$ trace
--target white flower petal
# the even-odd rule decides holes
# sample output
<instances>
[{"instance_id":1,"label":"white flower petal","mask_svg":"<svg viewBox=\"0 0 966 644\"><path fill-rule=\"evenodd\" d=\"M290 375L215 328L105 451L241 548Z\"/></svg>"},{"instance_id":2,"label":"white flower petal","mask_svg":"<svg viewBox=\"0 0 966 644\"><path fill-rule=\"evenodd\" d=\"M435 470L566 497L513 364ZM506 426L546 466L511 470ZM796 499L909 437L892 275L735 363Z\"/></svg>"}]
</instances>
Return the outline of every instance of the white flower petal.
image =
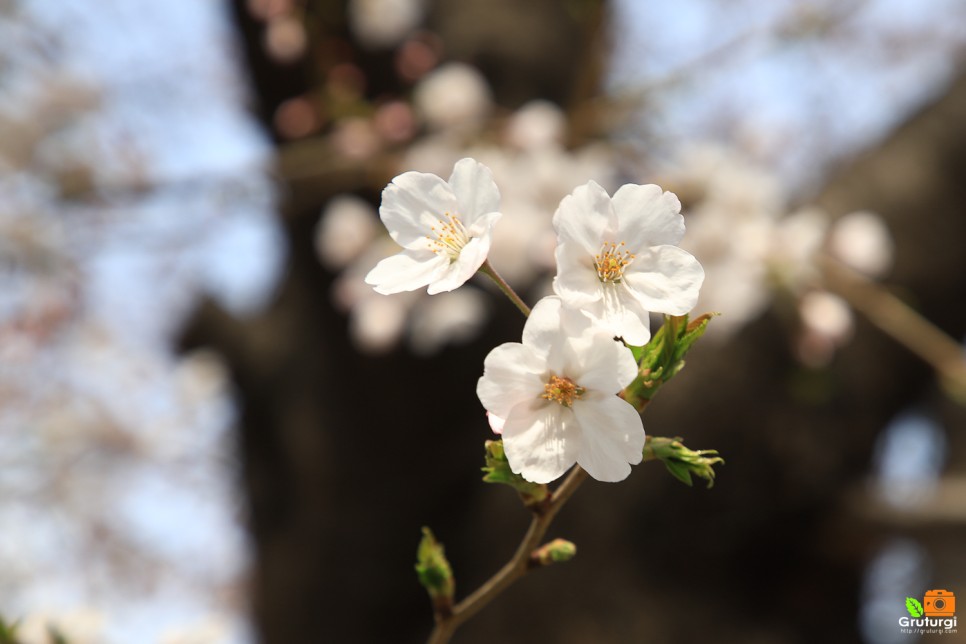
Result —
<instances>
[{"instance_id":1,"label":"white flower petal","mask_svg":"<svg viewBox=\"0 0 966 644\"><path fill-rule=\"evenodd\" d=\"M503 215L499 212L490 212L477 217L471 226L465 222L467 235L473 238L480 237L485 237L489 240L492 234L495 225Z\"/></svg>"},{"instance_id":2,"label":"white flower petal","mask_svg":"<svg viewBox=\"0 0 966 644\"><path fill-rule=\"evenodd\" d=\"M505 343L494 348L487 356L484 362L484 373L477 383L477 394L483 405L488 411L502 418L507 418L512 408L524 401L539 400L544 391L545 366L542 360L527 347L518 343Z\"/></svg>"},{"instance_id":3,"label":"white flower petal","mask_svg":"<svg viewBox=\"0 0 966 644\"><path fill-rule=\"evenodd\" d=\"M594 321L580 310L565 307L559 297L553 296L547 296L538 301L532 309L524 327L522 335L522 342L540 354L545 355L553 343L558 342L562 337L575 337L587 333Z\"/></svg>"},{"instance_id":4,"label":"white flower petal","mask_svg":"<svg viewBox=\"0 0 966 644\"><path fill-rule=\"evenodd\" d=\"M584 356L581 350L584 345L576 344L561 330L556 341L551 344L545 358L549 373L563 377L567 377L573 380L574 375L581 372L581 367Z\"/></svg>"},{"instance_id":5,"label":"white flower petal","mask_svg":"<svg viewBox=\"0 0 966 644\"><path fill-rule=\"evenodd\" d=\"M681 205L676 195L670 192L665 192L658 186L652 184L644 185L626 184L617 190L612 199L614 209L619 221L619 230L613 232L615 240L625 241L630 249L637 249L666 244L677 244L683 236L685 231L684 219L680 213Z\"/></svg>"},{"instance_id":6,"label":"white flower petal","mask_svg":"<svg viewBox=\"0 0 966 644\"><path fill-rule=\"evenodd\" d=\"M365 282L373 286L375 291L385 295L418 289L437 280L446 272L449 260L430 251L419 251L405 250L398 254L381 260L365 277Z\"/></svg>"},{"instance_id":7,"label":"white flower petal","mask_svg":"<svg viewBox=\"0 0 966 644\"><path fill-rule=\"evenodd\" d=\"M561 314L562 304L559 298L549 296L541 299L532 309L523 329L522 336L522 344L545 357L551 345L558 340L561 329Z\"/></svg>"},{"instance_id":8,"label":"white flower petal","mask_svg":"<svg viewBox=\"0 0 966 644\"><path fill-rule=\"evenodd\" d=\"M645 310L660 312L673 315L684 315L693 309L696 303L700 287L704 279L704 270L698 261L689 253L675 246L656 246L639 253L625 272L623 278L630 292Z\"/></svg>"},{"instance_id":9,"label":"white flower petal","mask_svg":"<svg viewBox=\"0 0 966 644\"><path fill-rule=\"evenodd\" d=\"M617 341L608 333L596 329L589 331L584 335L570 341L582 358L579 367L568 374L581 387L599 392L615 394L633 381L639 371L630 349Z\"/></svg>"},{"instance_id":10,"label":"white flower petal","mask_svg":"<svg viewBox=\"0 0 966 644\"><path fill-rule=\"evenodd\" d=\"M499 209L500 194L489 168L471 158L464 158L457 162L449 180L449 184L458 201L459 207L458 212L464 225L469 229L479 216L495 212Z\"/></svg>"},{"instance_id":11,"label":"white flower petal","mask_svg":"<svg viewBox=\"0 0 966 644\"><path fill-rule=\"evenodd\" d=\"M615 482L625 479L631 471L630 465L642 462L645 433L640 416L630 404L615 396L591 392L584 398L574 403L573 411L581 428L581 446L577 461L594 479L607 482Z\"/></svg>"},{"instance_id":12,"label":"white flower petal","mask_svg":"<svg viewBox=\"0 0 966 644\"><path fill-rule=\"evenodd\" d=\"M603 234L614 213L610 198L606 191L593 180L577 188L562 200L553 218L553 226L561 243L572 243L582 248L592 256L598 252L604 240Z\"/></svg>"},{"instance_id":13,"label":"white flower petal","mask_svg":"<svg viewBox=\"0 0 966 644\"><path fill-rule=\"evenodd\" d=\"M398 176L383 190L380 208L380 216L392 239L402 247L415 250L427 248L428 237L434 224L446 220L446 212L456 216L459 210L459 203L450 186L441 178L432 174L416 172L407 172Z\"/></svg>"},{"instance_id":14,"label":"white flower petal","mask_svg":"<svg viewBox=\"0 0 966 644\"><path fill-rule=\"evenodd\" d=\"M576 308L583 307L602 298L601 283L593 263L593 253L590 253L579 244L571 242L561 241L554 252L557 260L558 271L553 281L554 292L559 295L567 307Z\"/></svg>"},{"instance_id":15,"label":"white flower petal","mask_svg":"<svg viewBox=\"0 0 966 644\"><path fill-rule=\"evenodd\" d=\"M576 461L580 446L580 432L572 409L538 398L514 407L506 418L502 433L504 449L512 471L535 483L548 483L562 476Z\"/></svg>"},{"instance_id":16,"label":"white flower petal","mask_svg":"<svg viewBox=\"0 0 966 644\"><path fill-rule=\"evenodd\" d=\"M430 284L427 292L431 295L454 290L462 285L474 275L485 260L489 249L490 239L486 238L474 238L469 241L461 252L457 260L448 264L442 275Z\"/></svg>"},{"instance_id":17,"label":"white flower petal","mask_svg":"<svg viewBox=\"0 0 966 644\"><path fill-rule=\"evenodd\" d=\"M502 434L505 423L505 419L504 419L489 412L486 412L487 419L492 431L498 435Z\"/></svg>"},{"instance_id":18,"label":"white flower petal","mask_svg":"<svg viewBox=\"0 0 966 644\"><path fill-rule=\"evenodd\" d=\"M613 336L621 337L629 344L635 346L643 346L650 338L649 321L649 314L629 292L626 284L603 284L602 289L603 296L601 300L590 305L586 309L589 314L599 319L601 327L607 330Z\"/></svg>"}]
</instances>

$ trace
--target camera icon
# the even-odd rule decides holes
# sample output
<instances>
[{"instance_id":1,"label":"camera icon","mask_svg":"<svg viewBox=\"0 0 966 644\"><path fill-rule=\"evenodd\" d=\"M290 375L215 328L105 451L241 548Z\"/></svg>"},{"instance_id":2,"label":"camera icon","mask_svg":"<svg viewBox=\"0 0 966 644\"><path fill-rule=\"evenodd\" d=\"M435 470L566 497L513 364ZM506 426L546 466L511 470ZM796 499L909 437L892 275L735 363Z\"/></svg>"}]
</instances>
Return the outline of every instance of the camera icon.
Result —
<instances>
[{"instance_id":1,"label":"camera icon","mask_svg":"<svg viewBox=\"0 0 966 644\"><path fill-rule=\"evenodd\" d=\"M931 617L952 617L955 613L955 596L951 591L944 590L928 590L925 594L923 603L924 607L924 615Z\"/></svg>"}]
</instances>

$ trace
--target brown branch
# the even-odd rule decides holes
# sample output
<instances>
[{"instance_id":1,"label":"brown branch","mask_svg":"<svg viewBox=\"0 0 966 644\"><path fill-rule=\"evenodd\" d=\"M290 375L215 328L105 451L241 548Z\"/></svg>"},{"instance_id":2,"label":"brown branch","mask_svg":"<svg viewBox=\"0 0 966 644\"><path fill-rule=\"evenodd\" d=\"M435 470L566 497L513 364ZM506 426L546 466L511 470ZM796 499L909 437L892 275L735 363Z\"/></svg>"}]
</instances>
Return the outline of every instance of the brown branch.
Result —
<instances>
[{"instance_id":1,"label":"brown branch","mask_svg":"<svg viewBox=\"0 0 966 644\"><path fill-rule=\"evenodd\" d=\"M564 481L554 492L549 503L544 510L535 514L523 539L510 561L474 592L456 605L449 614L435 614L436 625L428 640L428 644L444 644L448 642L458 627L479 612L504 590L532 569L531 553L539 546L556 515L587 476L586 472L577 464Z\"/></svg>"},{"instance_id":2,"label":"brown branch","mask_svg":"<svg viewBox=\"0 0 966 644\"><path fill-rule=\"evenodd\" d=\"M820 262L826 286L832 291L842 297L856 310L863 314L871 323L933 367L943 379L951 394L961 400L966 400L966 360L961 346L940 329L916 312L905 303L887 290L831 256L822 256Z\"/></svg>"}]
</instances>

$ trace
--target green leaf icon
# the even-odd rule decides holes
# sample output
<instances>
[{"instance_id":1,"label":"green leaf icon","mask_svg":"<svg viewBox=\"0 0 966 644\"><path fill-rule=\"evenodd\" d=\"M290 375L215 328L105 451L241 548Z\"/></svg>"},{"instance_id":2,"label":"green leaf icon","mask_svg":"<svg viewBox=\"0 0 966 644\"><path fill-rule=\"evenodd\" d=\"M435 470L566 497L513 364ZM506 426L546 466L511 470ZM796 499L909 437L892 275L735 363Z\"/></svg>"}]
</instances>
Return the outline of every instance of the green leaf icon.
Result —
<instances>
[{"instance_id":1,"label":"green leaf icon","mask_svg":"<svg viewBox=\"0 0 966 644\"><path fill-rule=\"evenodd\" d=\"M922 606L920 602L914 598L910 597L906 597L906 607L911 617L916 618L922 616L924 611Z\"/></svg>"}]
</instances>

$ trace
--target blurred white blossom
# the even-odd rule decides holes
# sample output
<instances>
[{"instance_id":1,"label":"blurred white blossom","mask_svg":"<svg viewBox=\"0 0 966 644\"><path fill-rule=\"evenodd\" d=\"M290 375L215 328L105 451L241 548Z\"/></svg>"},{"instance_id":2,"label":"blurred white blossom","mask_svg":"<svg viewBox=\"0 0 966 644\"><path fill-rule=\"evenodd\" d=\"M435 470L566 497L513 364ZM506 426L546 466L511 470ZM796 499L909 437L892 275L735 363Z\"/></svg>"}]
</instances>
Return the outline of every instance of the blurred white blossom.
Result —
<instances>
[{"instance_id":1,"label":"blurred white blossom","mask_svg":"<svg viewBox=\"0 0 966 644\"><path fill-rule=\"evenodd\" d=\"M219 5L206 3L134 3L81 0L68 3L6 2L0 28L0 202L0 397L5 401L0 414L0 591L5 619L25 618L23 634L47 643L46 622L53 621L72 643L150 641L170 622L173 596L193 610L239 624L240 609L224 600L239 586L247 564L244 536L238 523L233 471L235 460L227 435L235 414L225 367L211 353L173 354L174 339L203 293L236 315L250 314L266 302L279 275L284 255L268 168L268 146L243 107L244 84L231 57L230 34ZM96 605L101 612L59 610L77 604Z\"/></svg>"},{"instance_id":2,"label":"blurred white blossom","mask_svg":"<svg viewBox=\"0 0 966 644\"><path fill-rule=\"evenodd\" d=\"M783 207L780 190L774 178L724 149L711 147L697 147L684 152L668 176L668 181L689 202L685 213L688 232L681 246L696 256L705 268L705 279L696 308L699 312L714 311L722 314L709 328L709 337L722 337L736 330L763 310L770 299L769 270L765 260L769 256L776 224Z\"/></svg>"},{"instance_id":3,"label":"blurred white blossom","mask_svg":"<svg viewBox=\"0 0 966 644\"><path fill-rule=\"evenodd\" d=\"M376 210L367 201L352 195L338 195L329 201L321 216L315 231L315 248L320 259L330 269L342 269L362 253L378 233Z\"/></svg>"},{"instance_id":4,"label":"blurred white blossom","mask_svg":"<svg viewBox=\"0 0 966 644\"><path fill-rule=\"evenodd\" d=\"M462 288L434 297L421 299L414 308L410 321L410 345L416 353L426 355L435 353L448 344L460 344L475 337L488 320L487 301L484 293L474 288Z\"/></svg>"},{"instance_id":5,"label":"blurred white blossom","mask_svg":"<svg viewBox=\"0 0 966 644\"><path fill-rule=\"evenodd\" d=\"M409 313L418 296L409 296L404 293L392 298L380 297L368 297L359 301L353 308L350 323L350 334L360 348L372 353L381 353L393 348L405 331Z\"/></svg>"},{"instance_id":6,"label":"blurred white blossom","mask_svg":"<svg viewBox=\"0 0 966 644\"><path fill-rule=\"evenodd\" d=\"M349 26L362 45L371 49L386 49L398 44L421 22L424 11L424 0L349 0L348 9Z\"/></svg>"},{"instance_id":7,"label":"blurred white blossom","mask_svg":"<svg viewBox=\"0 0 966 644\"><path fill-rule=\"evenodd\" d=\"M854 328L853 315L850 307L842 298L823 290L811 290L802 295L798 303L798 310L802 325L802 330L797 339L797 354L804 364L814 367L825 367L831 360L836 350L850 339Z\"/></svg>"},{"instance_id":8,"label":"blurred white blossom","mask_svg":"<svg viewBox=\"0 0 966 644\"><path fill-rule=\"evenodd\" d=\"M883 277L891 267L893 259L893 243L892 238L882 218L874 212L860 211L845 215L837 220L832 227L829 242L829 250L831 254L852 268L870 277Z\"/></svg>"},{"instance_id":9,"label":"blurred white blossom","mask_svg":"<svg viewBox=\"0 0 966 644\"><path fill-rule=\"evenodd\" d=\"M865 212L849 214L834 223L826 212L812 205L790 212L776 177L732 151L708 147L696 148L683 155L671 177L671 182L682 187L692 202L687 213L688 233L681 245L696 255L705 267L707 275L697 309L722 313L709 328L709 337L723 337L762 312L779 290L798 299L802 335L798 339L800 357L814 365L827 363L835 349L847 341L851 333L851 314L845 301L824 291L820 258L828 253L870 275L882 275L891 263L891 238L878 216Z\"/></svg>"},{"instance_id":10,"label":"blurred white blossom","mask_svg":"<svg viewBox=\"0 0 966 644\"><path fill-rule=\"evenodd\" d=\"M538 150L563 145L566 132L566 116L558 106L548 101L540 100L534 100L524 105L511 115L506 126L505 135L507 144L523 150Z\"/></svg>"},{"instance_id":11,"label":"blurred white blossom","mask_svg":"<svg viewBox=\"0 0 966 644\"><path fill-rule=\"evenodd\" d=\"M490 89L485 79L477 69L464 63L451 62L447 63L428 74L419 82L414 90L413 98L416 111L431 130L457 129L462 130L474 130L480 127L490 112L492 105Z\"/></svg>"}]
</instances>

